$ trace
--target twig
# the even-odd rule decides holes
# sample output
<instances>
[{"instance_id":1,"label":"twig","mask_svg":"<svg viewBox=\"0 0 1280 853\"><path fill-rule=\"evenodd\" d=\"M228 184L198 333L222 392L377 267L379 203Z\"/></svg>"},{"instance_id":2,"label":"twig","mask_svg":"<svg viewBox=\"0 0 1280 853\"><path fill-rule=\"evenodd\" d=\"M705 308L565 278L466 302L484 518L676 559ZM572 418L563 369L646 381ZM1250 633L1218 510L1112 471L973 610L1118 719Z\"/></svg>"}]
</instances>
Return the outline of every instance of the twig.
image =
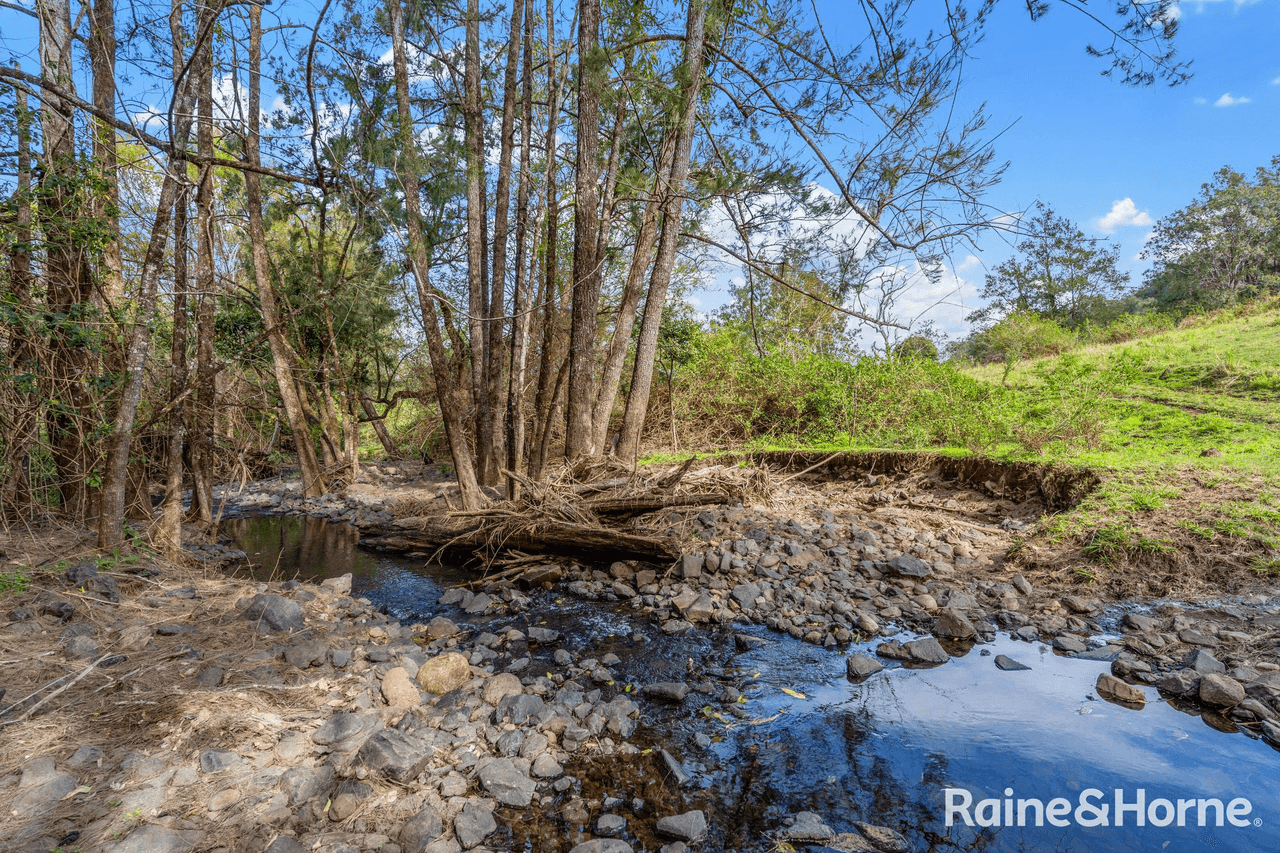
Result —
<instances>
[{"instance_id":1,"label":"twig","mask_svg":"<svg viewBox=\"0 0 1280 853\"><path fill-rule=\"evenodd\" d=\"M779 481L779 485L784 484L803 475L811 472L831 462L843 453L843 450L832 454L819 462L795 474L789 476Z\"/></svg>"},{"instance_id":2,"label":"twig","mask_svg":"<svg viewBox=\"0 0 1280 853\"><path fill-rule=\"evenodd\" d=\"M0 725L8 725L20 722L28 718L38 709L79 682L95 669L102 660L111 657L111 653L104 653L94 660L73 679L55 690L29 708L17 719L3 722ZM29 700L51 685L57 682L56 678L55 681L31 694L12 707L16 707Z\"/></svg>"}]
</instances>

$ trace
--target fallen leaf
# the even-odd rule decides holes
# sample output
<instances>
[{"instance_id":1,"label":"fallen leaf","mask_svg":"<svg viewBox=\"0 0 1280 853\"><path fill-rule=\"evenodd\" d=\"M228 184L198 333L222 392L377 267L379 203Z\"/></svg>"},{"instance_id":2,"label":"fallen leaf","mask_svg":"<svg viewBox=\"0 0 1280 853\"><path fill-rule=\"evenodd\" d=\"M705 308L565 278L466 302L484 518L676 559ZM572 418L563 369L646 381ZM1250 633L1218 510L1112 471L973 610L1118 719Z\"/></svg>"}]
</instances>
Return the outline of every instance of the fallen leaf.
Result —
<instances>
[{"instance_id":1,"label":"fallen leaf","mask_svg":"<svg viewBox=\"0 0 1280 853\"><path fill-rule=\"evenodd\" d=\"M807 699L806 695L803 693L790 688L783 687L781 690L788 695L800 699Z\"/></svg>"}]
</instances>

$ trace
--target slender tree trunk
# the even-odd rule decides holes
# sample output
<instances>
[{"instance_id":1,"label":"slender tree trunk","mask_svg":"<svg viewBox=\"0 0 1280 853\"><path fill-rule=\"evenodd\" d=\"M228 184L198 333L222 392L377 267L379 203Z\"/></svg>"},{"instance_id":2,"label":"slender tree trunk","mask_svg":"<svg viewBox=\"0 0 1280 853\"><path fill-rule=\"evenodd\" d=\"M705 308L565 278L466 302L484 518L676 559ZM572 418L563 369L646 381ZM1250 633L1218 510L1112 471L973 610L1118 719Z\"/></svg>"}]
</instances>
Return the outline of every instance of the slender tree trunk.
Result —
<instances>
[{"instance_id":1,"label":"slender tree trunk","mask_svg":"<svg viewBox=\"0 0 1280 853\"><path fill-rule=\"evenodd\" d=\"M197 265L196 269L196 379L192 423L188 431L193 493L192 512L201 523L212 524L214 515L210 470L213 460L216 413L216 387L214 341L215 306L214 229L214 175L212 166L206 161L199 168L196 192ZM198 90L197 153L202 158L213 157L213 52L211 37L198 48L199 55L191 62Z\"/></svg>"},{"instance_id":2,"label":"slender tree trunk","mask_svg":"<svg viewBox=\"0 0 1280 853\"><path fill-rule=\"evenodd\" d=\"M523 447L525 439L524 396L530 323L528 291L532 270L527 270L525 260L528 231L528 205L531 175L531 144L533 112L532 89L532 44L533 22L532 3L525 3L524 10L523 58L521 104L521 133L519 183L517 196L516 233L516 279L513 300L513 320L507 400L506 431L507 471L519 473L523 460ZM518 482L510 476L507 480L507 497L513 500L518 494Z\"/></svg>"},{"instance_id":3,"label":"slender tree trunk","mask_svg":"<svg viewBox=\"0 0 1280 853\"><path fill-rule=\"evenodd\" d=\"M692 138L697 114L698 94L702 81L707 0L692 0L688 13L685 46L685 60L680 73L682 90L679 132L670 184L663 202L661 235L649 287L618 450L620 458L633 460L638 456L639 444L650 397L657 341L678 243L685 182L688 174Z\"/></svg>"},{"instance_id":4,"label":"slender tree trunk","mask_svg":"<svg viewBox=\"0 0 1280 853\"><path fill-rule=\"evenodd\" d=\"M272 357L273 373L298 454L304 497L319 497L327 492L322 468L317 458L295 379L298 369L294 355L287 343L276 296L270 280L270 263L267 249L260 178L256 172L246 170L244 174L249 224L251 256L261 312ZM259 6L253 4L250 8L250 63L248 121L248 132L246 138L246 156L250 165L260 165L260 159L261 11Z\"/></svg>"},{"instance_id":5,"label":"slender tree trunk","mask_svg":"<svg viewBox=\"0 0 1280 853\"><path fill-rule=\"evenodd\" d=\"M470 374L473 403L476 408L475 432L476 473L480 483L491 484L496 472L491 470L492 418L487 410L488 399L485 394L485 376L488 303L485 236L487 213L484 198L485 168L479 37L479 0L467 0L465 19L465 55L463 104L467 183L467 215L466 244L467 250Z\"/></svg>"},{"instance_id":6,"label":"slender tree trunk","mask_svg":"<svg viewBox=\"0 0 1280 853\"><path fill-rule=\"evenodd\" d=\"M635 242L630 266L618 309L608 351L605 357L600 385L597 390L593 419L594 431L592 445L594 454L603 452L610 420L620 384L639 302L658 238L658 216L670 185L671 173L679 132L674 126L664 135L655 172L652 192L645 205Z\"/></svg>"},{"instance_id":7,"label":"slender tree trunk","mask_svg":"<svg viewBox=\"0 0 1280 853\"><path fill-rule=\"evenodd\" d=\"M187 209L189 201L187 188L184 182L179 189L174 208L174 276L173 329L171 341L169 399L172 406L185 393L187 384L187 264L188 244ZM181 552L182 494L185 468L183 451L185 419L185 405L175 405L168 417L168 429L166 447L166 485L158 539L162 549L171 559ZM174 44L182 44L178 38Z\"/></svg>"},{"instance_id":8,"label":"slender tree trunk","mask_svg":"<svg viewBox=\"0 0 1280 853\"><path fill-rule=\"evenodd\" d=\"M119 194L115 129L102 120L94 120L94 154L97 168L105 184L105 196L97 199L100 210L95 211L96 216L106 222L110 233L103 249L99 288L109 306L118 307L124 296L121 251L119 239ZM115 76L116 41L114 15L114 0L96 0L93 4L89 49L93 81L92 93L94 106L111 115L115 114L116 83Z\"/></svg>"},{"instance_id":9,"label":"slender tree trunk","mask_svg":"<svg viewBox=\"0 0 1280 853\"><path fill-rule=\"evenodd\" d=\"M32 315L32 263L30 247L32 243L31 191L32 179L31 144L31 120L25 88L15 87L16 102L17 182L15 190L14 238L9 248L9 265L11 296L20 320L11 330L7 356L14 373L36 375L39 370L33 338L35 331ZM30 472L30 450L37 436L42 403L38 394L18 391L15 401L19 409L13 413L13 434L6 437L6 455L11 468L0 499L7 514L27 514L33 507Z\"/></svg>"},{"instance_id":10,"label":"slender tree trunk","mask_svg":"<svg viewBox=\"0 0 1280 853\"><path fill-rule=\"evenodd\" d=\"M359 401L366 417L372 425L379 440L389 459L396 459L404 458L403 454L386 427L384 418L378 415L372 403L368 397L361 395Z\"/></svg>"},{"instance_id":11,"label":"slender tree trunk","mask_svg":"<svg viewBox=\"0 0 1280 853\"><path fill-rule=\"evenodd\" d=\"M429 263L425 238L422 232L418 153L414 142L404 28L401 0L389 0L389 6L401 153L398 171L405 195L409 258L416 282L423 323L443 424L450 448L464 508L477 509L486 502L477 482L467 441L460 395L455 389L449 370L449 359L444 347L434 303L434 294L428 278Z\"/></svg>"},{"instance_id":12,"label":"slender tree trunk","mask_svg":"<svg viewBox=\"0 0 1280 853\"><path fill-rule=\"evenodd\" d=\"M579 61L576 182L575 187L573 284L565 450L566 458L573 460L589 453L592 433L592 404L598 307L602 277L597 251L599 208L598 180L599 122L599 98L603 83L605 60L598 48L601 0L580 0L578 38Z\"/></svg>"},{"instance_id":13,"label":"slender tree trunk","mask_svg":"<svg viewBox=\"0 0 1280 853\"><path fill-rule=\"evenodd\" d=\"M569 371L569 354L566 353L556 372L554 385L546 414L541 420L541 430L538 437L537 454L538 467L532 475L536 478L541 477L542 466L549 455L551 440L558 417L559 404Z\"/></svg>"}]
</instances>

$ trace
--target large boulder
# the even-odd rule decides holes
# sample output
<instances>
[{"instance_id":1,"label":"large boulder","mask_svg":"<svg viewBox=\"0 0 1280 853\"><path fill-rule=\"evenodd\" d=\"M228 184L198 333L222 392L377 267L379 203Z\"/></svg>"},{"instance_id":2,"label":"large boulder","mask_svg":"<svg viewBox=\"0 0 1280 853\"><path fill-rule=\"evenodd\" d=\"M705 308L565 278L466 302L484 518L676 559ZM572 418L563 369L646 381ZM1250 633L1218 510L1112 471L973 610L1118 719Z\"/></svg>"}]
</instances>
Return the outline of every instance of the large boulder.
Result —
<instances>
[{"instance_id":1,"label":"large boulder","mask_svg":"<svg viewBox=\"0 0 1280 853\"><path fill-rule=\"evenodd\" d=\"M471 677L471 668L468 658L457 652L448 652L436 656L421 664L416 674L416 679L421 688L426 692L438 695L446 694L466 683Z\"/></svg>"}]
</instances>

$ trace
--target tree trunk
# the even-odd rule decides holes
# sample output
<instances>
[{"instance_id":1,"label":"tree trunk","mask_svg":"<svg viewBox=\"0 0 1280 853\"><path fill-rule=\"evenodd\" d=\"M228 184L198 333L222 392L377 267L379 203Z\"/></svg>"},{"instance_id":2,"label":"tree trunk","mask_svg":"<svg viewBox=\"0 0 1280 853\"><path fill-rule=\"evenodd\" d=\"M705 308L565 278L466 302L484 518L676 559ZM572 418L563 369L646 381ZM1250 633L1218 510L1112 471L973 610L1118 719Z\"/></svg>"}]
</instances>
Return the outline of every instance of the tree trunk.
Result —
<instances>
[{"instance_id":1,"label":"tree trunk","mask_svg":"<svg viewBox=\"0 0 1280 853\"><path fill-rule=\"evenodd\" d=\"M244 174L246 186L246 204L248 211L251 255L260 308L272 357L273 373L298 454L304 497L318 497L326 493L327 489L295 380L298 370L294 355L287 343L275 293L270 280L270 264L267 249L260 178L256 172L246 170ZM248 132L246 138L246 156L250 165L260 165L259 131L261 71L261 11L259 5L250 6L250 74L249 81Z\"/></svg>"},{"instance_id":2,"label":"tree trunk","mask_svg":"<svg viewBox=\"0 0 1280 853\"><path fill-rule=\"evenodd\" d=\"M521 150L516 221L516 279L513 300L513 320L507 400L506 431L507 471L518 473L523 462L523 447L525 439L524 400L530 320L528 290L533 270L526 270L526 242L528 238L528 203L531 177L532 93L532 47L533 15L531 4L526 3L524 11L523 58L523 79L521 97ZM507 481L507 498L514 500L518 494L519 482L510 476Z\"/></svg>"},{"instance_id":3,"label":"tree trunk","mask_svg":"<svg viewBox=\"0 0 1280 853\"><path fill-rule=\"evenodd\" d=\"M406 214L410 265L414 273L434 380L443 423L458 480L463 507L476 510L486 501L476 479L463 421L463 408L450 374L448 356L444 348L434 304L434 294L428 278L429 263L426 244L421 225L420 178L419 158L413 134L413 121L410 109L408 70L401 0L389 0L390 18L401 153L398 172L405 194Z\"/></svg>"},{"instance_id":4,"label":"tree trunk","mask_svg":"<svg viewBox=\"0 0 1280 853\"><path fill-rule=\"evenodd\" d=\"M166 444L166 483L158 539L163 552L172 559L181 552L182 492L184 477L184 442L185 406L176 404L180 395L185 394L187 382L187 264L188 244L187 221L188 193L184 183L179 189L174 208L174 275L173 328L171 345L169 399L173 409L168 416L168 430ZM175 44L181 45L181 40L175 39Z\"/></svg>"},{"instance_id":5,"label":"tree trunk","mask_svg":"<svg viewBox=\"0 0 1280 853\"><path fill-rule=\"evenodd\" d=\"M15 86L16 103L17 181L15 192L14 232L9 251L10 293L20 319L9 332L8 361L14 373L34 375L41 369L36 358L32 309L32 219L30 202L32 178L31 147L31 119L25 89ZM30 449L37 439L42 402L39 393L17 391L12 434L6 437L6 457L10 468L0 500L6 515L16 516L28 514L33 508L30 472Z\"/></svg>"},{"instance_id":6,"label":"tree trunk","mask_svg":"<svg viewBox=\"0 0 1280 853\"><path fill-rule=\"evenodd\" d=\"M110 234L103 247L102 268L99 287L108 306L118 309L124 297L121 250L119 239L119 194L115 129L101 119L94 121L94 155L98 172L105 183L105 197L95 197L98 208L94 215L106 222ZM116 42L114 16L114 0L94 0L89 45L93 83L92 92L94 106L111 115L115 114L116 83L115 76Z\"/></svg>"},{"instance_id":7,"label":"tree trunk","mask_svg":"<svg viewBox=\"0 0 1280 853\"><path fill-rule=\"evenodd\" d=\"M367 418L372 425L379 440L389 459L400 459L405 457L387 429L383 418L378 415L372 403L367 396L360 395L359 402Z\"/></svg>"},{"instance_id":8,"label":"tree trunk","mask_svg":"<svg viewBox=\"0 0 1280 853\"><path fill-rule=\"evenodd\" d=\"M692 0L688 13L684 63L679 76L683 84L679 130L670 184L663 200L661 237L650 283L618 450L618 456L633 461L638 455L640 438L648 408L658 336L678 243L684 188L688 173L693 132L697 116L698 94L702 80L706 15L706 0Z\"/></svg>"},{"instance_id":9,"label":"tree trunk","mask_svg":"<svg viewBox=\"0 0 1280 853\"><path fill-rule=\"evenodd\" d=\"M577 147L574 217L575 222L571 327L565 450L566 459L574 460L589 453L592 434L592 404L598 307L602 277L597 251L599 208L598 181L599 119L599 96L603 83L605 59L597 48L601 6L600 0L580 0L578 38L579 57Z\"/></svg>"},{"instance_id":10,"label":"tree trunk","mask_svg":"<svg viewBox=\"0 0 1280 853\"><path fill-rule=\"evenodd\" d=\"M487 408L485 389L486 340L488 336L486 303L490 300L487 289L485 233L487 214L484 198L485 168L479 37L479 0L467 0L465 23L465 55L463 104L467 183L467 216L466 239L467 257L470 371L472 402L475 407L475 439L476 471L479 481L487 485L495 480L496 470L490 469L493 421Z\"/></svg>"},{"instance_id":11,"label":"tree trunk","mask_svg":"<svg viewBox=\"0 0 1280 853\"><path fill-rule=\"evenodd\" d=\"M214 516L210 467L213 462L216 410L216 382L214 361L215 281L213 234L214 224L214 172L211 164L206 161L199 168L196 192L197 231L196 298L196 379L192 422L188 431L193 492L192 512L201 523L212 524ZM198 90L197 153L202 158L213 158L213 52L211 35L205 44L197 46L198 53L192 64Z\"/></svg>"}]
</instances>

